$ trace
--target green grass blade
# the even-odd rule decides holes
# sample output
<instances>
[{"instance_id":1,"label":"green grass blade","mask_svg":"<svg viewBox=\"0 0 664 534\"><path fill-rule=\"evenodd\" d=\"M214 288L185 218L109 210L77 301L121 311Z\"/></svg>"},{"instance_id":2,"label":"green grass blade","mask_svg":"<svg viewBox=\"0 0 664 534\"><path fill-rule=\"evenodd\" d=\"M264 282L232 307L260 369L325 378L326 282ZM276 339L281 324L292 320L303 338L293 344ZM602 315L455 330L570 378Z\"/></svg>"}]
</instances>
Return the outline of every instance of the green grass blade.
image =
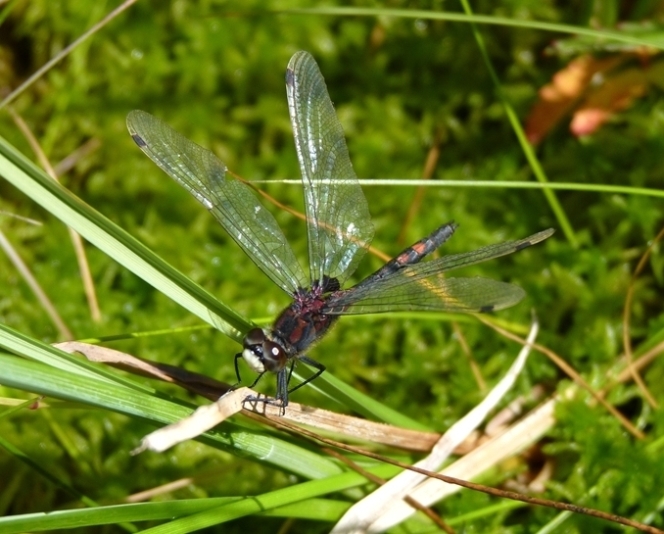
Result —
<instances>
[{"instance_id":1,"label":"green grass blade","mask_svg":"<svg viewBox=\"0 0 664 534\"><path fill-rule=\"evenodd\" d=\"M239 340L239 332L244 332L250 328L251 324L198 285L171 266L133 237L49 177L0 136L0 175L94 245L157 289L206 322L215 326L231 338Z\"/></svg>"},{"instance_id":2,"label":"green grass blade","mask_svg":"<svg viewBox=\"0 0 664 534\"><path fill-rule=\"evenodd\" d=\"M319 8L300 8L279 10L280 13L332 16L381 17L388 17L431 20L441 20L459 22L502 26L585 36L603 42L618 42L632 45L652 47L664 50L664 37L661 32L656 29L649 33L631 33L627 31L597 30L586 27L524 19L501 17L486 15L469 15L461 13L425 10L352 7L321 7Z\"/></svg>"},{"instance_id":3,"label":"green grass blade","mask_svg":"<svg viewBox=\"0 0 664 534\"><path fill-rule=\"evenodd\" d=\"M366 479L355 473L345 473L312 483L308 482L292 487L292 491L277 496L278 502L271 494L255 497L222 497L203 499L187 499L172 501L102 506L88 509L65 510L55 511L46 514L38 513L0 518L0 527L5 534L61 529L131 522L169 520L215 511L215 522L228 521L247 508L247 502L266 504L275 503L273 507L257 511L273 517L312 519L334 522L348 507L350 503L319 498L317 496L350 489L366 483ZM368 470L375 475L385 479L397 473L397 468L387 465L382 465Z\"/></svg>"},{"instance_id":4,"label":"green grass blade","mask_svg":"<svg viewBox=\"0 0 664 534\"><path fill-rule=\"evenodd\" d=\"M82 403L145 419L158 424L168 424L178 421L192 413L194 406L178 403L120 385L54 368L41 363L6 354L0 353L0 384L60 399ZM225 423L222 431L211 431L198 438L202 441L219 449L252 457L307 478L320 478L340 473L342 469L333 462L315 453L268 435L251 433L232 423Z\"/></svg>"},{"instance_id":5,"label":"green grass blade","mask_svg":"<svg viewBox=\"0 0 664 534\"><path fill-rule=\"evenodd\" d=\"M13 353L21 355L54 368L83 377L111 383L121 384L131 388L150 393L154 392L154 390L122 377L103 366L97 365L34 339L10 328L0 323L0 347Z\"/></svg>"},{"instance_id":6,"label":"green grass blade","mask_svg":"<svg viewBox=\"0 0 664 534\"><path fill-rule=\"evenodd\" d=\"M211 509L152 528L142 531L152 534L182 534L242 517L273 509L306 499L346 489L349 480L356 480L363 477L355 473L345 473L345 474L319 481L310 481L232 503L215 509ZM394 474L394 466L380 466L377 471ZM376 474L377 470L369 470Z\"/></svg>"}]
</instances>

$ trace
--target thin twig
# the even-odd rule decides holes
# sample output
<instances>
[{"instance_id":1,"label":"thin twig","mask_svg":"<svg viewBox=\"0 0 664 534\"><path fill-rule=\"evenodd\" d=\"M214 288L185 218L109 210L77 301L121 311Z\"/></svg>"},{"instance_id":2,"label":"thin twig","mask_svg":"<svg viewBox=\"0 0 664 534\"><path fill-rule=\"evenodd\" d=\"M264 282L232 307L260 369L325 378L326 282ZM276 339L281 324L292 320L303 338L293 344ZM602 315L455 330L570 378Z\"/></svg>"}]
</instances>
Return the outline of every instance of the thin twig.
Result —
<instances>
[{"instance_id":1,"label":"thin twig","mask_svg":"<svg viewBox=\"0 0 664 534\"><path fill-rule=\"evenodd\" d=\"M634 364L630 333L631 315L630 315L635 284L652 252L653 247L664 237L664 227L648 247L640 259L635 269L626 294L623 312L623 345L629 368L632 377L650 405L654 408L658 408L658 403L648 389Z\"/></svg>"},{"instance_id":2,"label":"thin twig","mask_svg":"<svg viewBox=\"0 0 664 534\"><path fill-rule=\"evenodd\" d=\"M89 265L81 236L75 231L68 226L68 231L72 242L78 265L91 316L94 322L99 322L101 319L101 315ZM36 138L24 120L11 107L7 109L15 123L26 138L37 157L41 165L53 180L59 181L56 172L49 161ZM73 339L69 337L66 339Z\"/></svg>"},{"instance_id":3,"label":"thin twig","mask_svg":"<svg viewBox=\"0 0 664 534\"><path fill-rule=\"evenodd\" d=\"M73 335L59 314L56 308L20 256L5 235L0 230L0 246L36 296L41 305L59 332L60 336L67 340L73 339Z\"/></svg>"}]
</instances>

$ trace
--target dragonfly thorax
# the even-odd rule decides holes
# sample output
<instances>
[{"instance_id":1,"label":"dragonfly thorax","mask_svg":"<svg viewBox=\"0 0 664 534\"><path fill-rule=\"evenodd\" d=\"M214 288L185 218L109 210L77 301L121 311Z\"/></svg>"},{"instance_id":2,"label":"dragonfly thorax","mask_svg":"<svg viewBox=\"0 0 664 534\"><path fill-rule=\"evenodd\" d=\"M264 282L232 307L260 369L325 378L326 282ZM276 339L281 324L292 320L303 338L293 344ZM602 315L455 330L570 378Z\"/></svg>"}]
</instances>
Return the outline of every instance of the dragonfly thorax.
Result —
<instances>
[{"instance_id":1,"label":"dragonfly thorax","mask_svg":"<svg viewBox=\"0 0 664 534\"><path fill-rule=\"evenodd\" d=\"M249 366L256 372L261 374L267 371L273 372L277 372L285 366L288 358L282 346L269 338L263 330L259 328L254 328L248 332L243 341L243 347L242 356Z\"/></svg>"}]
</instances>

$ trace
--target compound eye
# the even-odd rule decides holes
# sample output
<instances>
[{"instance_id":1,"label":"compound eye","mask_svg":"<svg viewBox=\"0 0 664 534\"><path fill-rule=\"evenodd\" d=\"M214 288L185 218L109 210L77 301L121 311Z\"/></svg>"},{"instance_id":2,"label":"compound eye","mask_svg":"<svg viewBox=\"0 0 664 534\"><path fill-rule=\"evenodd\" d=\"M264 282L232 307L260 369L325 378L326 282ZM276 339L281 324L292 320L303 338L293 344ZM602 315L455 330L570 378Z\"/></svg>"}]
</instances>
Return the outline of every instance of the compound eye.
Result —
<instances>
[{"instance_id":1,"label":"compound eye","mask_svg":"<svg viewBox=\"0 0 664 534\"><path fill-rule=\"evenodd\" d=\"M263 330L259 328L253 328L247 332L243 341L244 348L249 348L253 346L263 344L266 338L265 334Z\"/></svg>"},{"instance_id":2,"label":"compound eye","mask_svg":"<svg viewBox=\"0 0 664 534\"><path fill-rule=\"evenodd\" d=\"M286 365L287 357L282 347L273 341L266 340L263 344L263 350L262 359L266 369L267 370L274 372L281 370Z\"/></svg>"}]
</instances>

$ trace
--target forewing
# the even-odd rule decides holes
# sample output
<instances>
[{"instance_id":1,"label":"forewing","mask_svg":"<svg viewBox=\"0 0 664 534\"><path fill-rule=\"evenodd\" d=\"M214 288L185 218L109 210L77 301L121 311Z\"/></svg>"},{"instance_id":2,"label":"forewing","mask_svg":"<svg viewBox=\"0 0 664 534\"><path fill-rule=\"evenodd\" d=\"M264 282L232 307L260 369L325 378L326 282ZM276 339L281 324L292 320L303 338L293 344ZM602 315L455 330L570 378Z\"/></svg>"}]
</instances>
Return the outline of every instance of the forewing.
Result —
<instances>
[{"instance_id":1,"label":"forewing","mask_svg":"<svg viewBox=\"0 0 664 534\"><path fill-rule=\"evenodd\" d=\"M308 226L310 272L312 281L321 280L325 274L342 282L356 269L374 235L367 203L352 167L342 129L327 91L323 77L313 57L305 52L298 52L290 60L287 71L286 80L288 103L298 157L301 169Z\"/></svg>"},{"instance_id":2,"label":"forewing","mask_svg":"<svg viewBox=\"0 0 664 534\"><path fill-rule=\"evenodd\" d=\"M234 179L226 177L226 167L212 152L185 138L156 117L139 110L133 110L127 117L128 130L139 148L163 170L187 190L208 209L256 265L271 279L289 294L293 294L298 288L307 286L306 277L284 235L273 216L260 203L249 187Z\"/></svg>"}]
</instances>

